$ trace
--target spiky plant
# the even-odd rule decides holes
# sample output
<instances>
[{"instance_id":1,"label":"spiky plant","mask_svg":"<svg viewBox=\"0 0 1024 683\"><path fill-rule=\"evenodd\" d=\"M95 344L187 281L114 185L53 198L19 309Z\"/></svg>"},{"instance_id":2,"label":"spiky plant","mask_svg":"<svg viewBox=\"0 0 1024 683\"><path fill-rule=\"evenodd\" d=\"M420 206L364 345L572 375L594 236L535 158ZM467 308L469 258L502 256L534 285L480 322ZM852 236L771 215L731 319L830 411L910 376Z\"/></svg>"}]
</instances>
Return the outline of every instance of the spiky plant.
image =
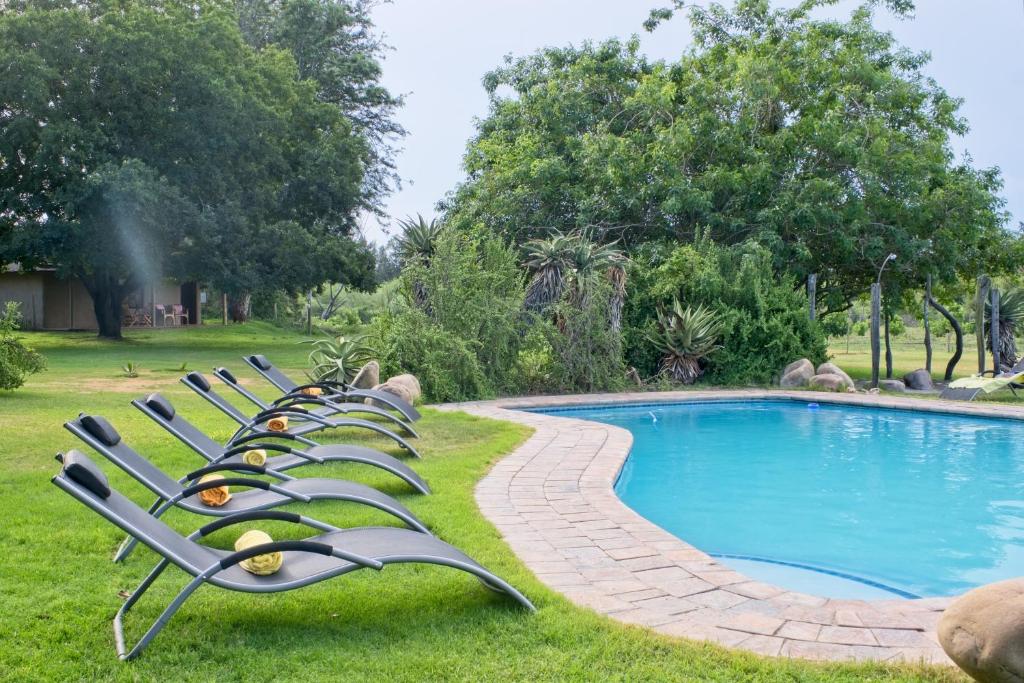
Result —
<instances>
[{"instance_id":1,"label":"spiky plant","mask_svg":"<svg viewBox=\"0 0 1024 683\"><path fill-rule=\"evenodd\" d=\"M362 342L365 337L340 337L329 339L308 340L302 343L312 344L313 348L308 357L310 368L306 375L314 382L326 381L344 383L349 383L361 367L372 358L372 350Z\"/></svg>"},{"instance_id":2,"label":"spiky plant","mask_svg":"<svg viewBox=\"0 0 1024 683\"><path fill-rule=\"evenodd\" d=\"M400 262L404 265L416 259L428 264L434 252L436 241L444 225L436 219L427 220L421 215L417 214L416 218L408 217L397 222L402 231L396 239L395 249Z\"/></svg>"},{"instance_id":3,"label":"spiky plant","mask_svg":"<svg viewBox=\"0 0 1024 683\"><path fill-rule=\"evenodd\" d=\"M569 248L570 238L556 230L550 237L531 240L524 245L526 256L524 264L533 274L527 288L524 304L528 310L540 311L557 302L561 297L565 287L566 253Z\"/></svg>"},{"instance_id":4,"label":"spiky plant","mask_svg":"<svg viewBox=\"0 0 1024 683\"><path fill-rule=\"evenodd\" d=\"M688 306L684 308L678 300L674 300L671 310L667 312L659 311L656 331L648 337L662 356L660 367L661 374L673 380L686 384L691 384L703 374L702 361L721 346L717 343L722 330L722 322L714 311L702 305L694 308Z\"/></svg>"},{"instance_id":5,"label":"spiky plant","mask_svg":"<svg viewBox=\"0 0 1024 683\"><path fill-rule=\"evenodd\" d=\"M999 352L1001 369L1007 370L1013 367L1018 361L1018 352L1016 347L1015 336L1018 327L1024 319L1024 289L1014 287L1000 292L999 313ZM992 352L991 324L991 304L990 300L985 303L985 326L986 346Z\"/></svg>"}]
</instances>

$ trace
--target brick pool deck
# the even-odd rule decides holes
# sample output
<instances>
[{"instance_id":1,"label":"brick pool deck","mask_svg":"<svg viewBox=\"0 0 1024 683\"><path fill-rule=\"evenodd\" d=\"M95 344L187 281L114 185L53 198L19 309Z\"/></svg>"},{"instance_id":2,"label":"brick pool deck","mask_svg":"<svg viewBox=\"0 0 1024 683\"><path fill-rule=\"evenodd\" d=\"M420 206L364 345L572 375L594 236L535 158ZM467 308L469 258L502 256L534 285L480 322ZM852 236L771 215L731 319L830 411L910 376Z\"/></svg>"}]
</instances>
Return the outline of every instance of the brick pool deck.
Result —
<instances>
[{"instance_id":1,"label":"brick pool deck","mask_svg":"<svg viewBox=\"0 0 1024 683\"><path fill-rule=\"evenodd\" d=\"M520 558L547 585L575 602L622 622L647 626L663 634L713 642L765 655L827 660L876 660L951 663L936 641L935 628L948 599L866 601L829 599L791 591L744 577L625 507L612 488L632 445L632 435L624 429L570 417L521 412L518 408L748 399L788 399L985 416L1024 418L1024 409L990 404L972 404L877 395L745 390L739 391L634 393L525 398L443 405L438 407L528 425L536 431L523 445L497 463L476 487L476 503Z\"/></svg>"}]
</instances>

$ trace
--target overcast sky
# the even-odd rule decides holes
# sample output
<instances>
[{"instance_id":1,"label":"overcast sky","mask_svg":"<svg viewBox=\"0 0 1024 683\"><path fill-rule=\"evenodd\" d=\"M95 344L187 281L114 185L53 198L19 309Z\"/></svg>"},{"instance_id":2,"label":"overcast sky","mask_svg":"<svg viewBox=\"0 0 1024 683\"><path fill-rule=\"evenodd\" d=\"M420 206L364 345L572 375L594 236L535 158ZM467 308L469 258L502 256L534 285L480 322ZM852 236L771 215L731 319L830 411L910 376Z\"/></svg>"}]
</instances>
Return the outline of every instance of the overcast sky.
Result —
<instances>
[{"instance_id":1,"label":"overcast sky","mask_svg":"<svg viewBox=\"0 0 1024 683\"><path fill-rule=\"evenodd\" d=\"M640 34L644 52L653 59L676 60L690 42L687 21L681 15L649 35L640 28L651 7L671 4L662 0L395 0L374 10L374 21L393 49L384 63L384 83L391 91L408 96L398 118L409 131L397 163L405 187L387 200L387 212L396 219L420 213L431 217L436 203L462 179L461 156L474 130L473 119L487 114L487 98L480 81L484 73L500 64L504 54L525 55L543 47ZM930 51L933 59L926 71L951 94L965 100L962 110L972 131L956 144L959 151L968 150L978 167L998 166L1002 170L1009 210L1014 214L1011 226L1024 219L1024 0L918 0L916 19L901 22L880 11L877 24L893 32L903 44L913 49ZM369 240L386 239L376 220L368 218L363 227ZM847 15L858 2L842 2L831 14Z\"/></svg>"}]
</instances>

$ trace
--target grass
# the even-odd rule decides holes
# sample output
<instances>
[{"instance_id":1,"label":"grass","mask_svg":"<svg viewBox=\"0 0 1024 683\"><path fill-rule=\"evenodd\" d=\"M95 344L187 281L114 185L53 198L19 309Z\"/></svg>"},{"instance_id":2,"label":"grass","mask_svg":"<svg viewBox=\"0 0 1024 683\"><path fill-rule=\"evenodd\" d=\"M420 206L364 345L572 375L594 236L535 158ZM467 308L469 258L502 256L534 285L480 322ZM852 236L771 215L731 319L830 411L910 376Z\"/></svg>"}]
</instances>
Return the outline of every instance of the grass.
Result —
<instances>
[{"instance_id":1,"label":"grass","mask_svg":"<svg viewBox=\"0 0 1024 683\"><path fill-rule=\"evenodd\" d=\"M182 362L191 369L208 371L215 363L241 369L240 354L258 349L286 368L301 369L306 349L295 343L300 337L262 324L238 327L132 333L124 343L101 342L86 334L30 334L25 337L49 359L49 370L16 392L0 394L0 677L9 680L299 680L332 679L406 681L431 680L628 681L963 681L952 669L906 665L814 663L768 659L703 644L660 636L644 628L625 626L573 605L537 581L474 506L473 487L490 465L529 436L524 427L427 409L419 426L424 460L415 466L434 488L433 496L415 496L393 479L360 466L335 464L299 476L336 475L376 485L401 499L442 538L450 540L525 592L540 609L532 616L484 590L468 576L443 568L390 566L381 573L364 571L294 592L262 597L206 587L197 592L137 661L122 663L115 658L110 620L122 601L118 593L135 587L155 561L153 553L141 548L122 566L109 562L120 536L116 529L50 485L56 451L80 446L59 425L82 409L108 416L128 442L171 473L184 473L200 461L127 404L131 398L154 389L166 393L186 417L224 438L232 426L176 382ZM159 580L128 619L127 636L135 639L184 583L186 575L174 569ZM338 525L391 523L387 516L337 502L320 502L302 511ZM96 455L116 487L146 505L152 497ZM165 520L183 533L208 520L173 511ZM258 524L277 539L302 536L285 524L268 522ZM213 535L211 542L228 548L244 526ZM139 378L123 378L121 368L129 360L140 366ZM360 436L361 440L390 451L389 442ZM259 386L252 373L238 373Z\"/></svg>"}]
</instances>

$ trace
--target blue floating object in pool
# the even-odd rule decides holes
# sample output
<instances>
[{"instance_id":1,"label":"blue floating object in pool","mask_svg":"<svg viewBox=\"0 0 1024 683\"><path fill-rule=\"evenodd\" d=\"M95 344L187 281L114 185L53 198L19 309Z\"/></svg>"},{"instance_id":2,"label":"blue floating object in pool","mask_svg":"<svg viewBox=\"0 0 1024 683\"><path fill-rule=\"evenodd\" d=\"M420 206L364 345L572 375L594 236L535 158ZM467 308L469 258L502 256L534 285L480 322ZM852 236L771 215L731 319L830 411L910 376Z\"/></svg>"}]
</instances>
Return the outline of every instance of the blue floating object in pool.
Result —
<instances>
[{"instance_id":1,"label":"blue floating object in pool","mask_svg":"<svg viewBox=\"0 0 1024 683\"><path fill-rule=\"evenodd\" d=\"M820 407L818 403L808 403L807 406L808 410L816 410Z\"/></svg>"}]
</instances>

